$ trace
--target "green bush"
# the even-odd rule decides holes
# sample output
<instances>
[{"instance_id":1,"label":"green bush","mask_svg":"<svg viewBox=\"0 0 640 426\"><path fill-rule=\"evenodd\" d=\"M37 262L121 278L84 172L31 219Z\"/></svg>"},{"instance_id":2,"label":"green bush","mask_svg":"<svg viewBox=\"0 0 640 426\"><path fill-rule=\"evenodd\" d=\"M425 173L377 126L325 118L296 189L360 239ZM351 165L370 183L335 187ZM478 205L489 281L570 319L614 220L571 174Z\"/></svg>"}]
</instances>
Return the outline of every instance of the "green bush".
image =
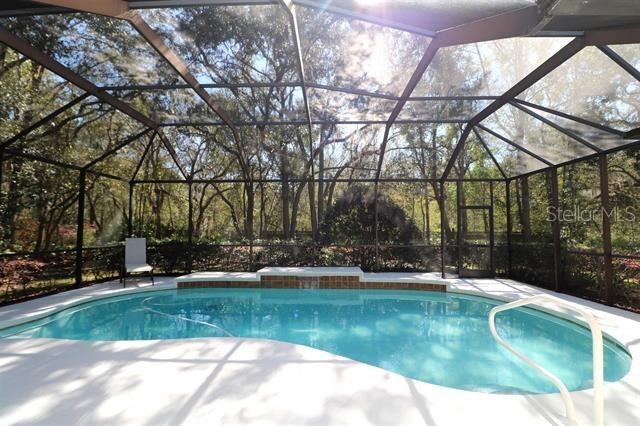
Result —
<instances>
[{"instance_id":1,"label":"green bush","mask_svg":"<svg viewBox=\"0 0 640 426\"><path fill-rule=\"evenodd\" d=\"M364 269L371 269L375 263L376 222L376 195L374 191L361 185L352 185L327 211L320 225L319 231L321 243L326 245L331 244L341 245L360 246L360 254L359 265ZM415 240L420 239L420 231L412 219L407 216L402 208L383 195L377 193L378 213L378 244L383 245L391 245L408 246ZM417 261L418 253L410 247L395 249L403 251L397 254L406 260Z\"/></svg>"}]
</instances>

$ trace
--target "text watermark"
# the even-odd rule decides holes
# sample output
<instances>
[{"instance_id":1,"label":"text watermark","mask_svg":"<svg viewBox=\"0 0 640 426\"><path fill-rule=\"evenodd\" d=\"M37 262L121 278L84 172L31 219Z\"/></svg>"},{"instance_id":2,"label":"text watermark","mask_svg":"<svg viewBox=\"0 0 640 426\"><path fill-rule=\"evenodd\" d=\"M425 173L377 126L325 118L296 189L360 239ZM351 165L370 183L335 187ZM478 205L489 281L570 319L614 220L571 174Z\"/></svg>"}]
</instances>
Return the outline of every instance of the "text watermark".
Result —
<instances>
[{"instance_id":1,"label":"text watermark","mask_svg":"<svg viewBox=\"0 0 640 426\"><path fill-rule=\"evenodd\" d=\"M614 207L609 210L602 208L585 208L578 206L568 209L557 209L550 205L547 209L547 221L574 222L589 222L600 221L603 216L607 216L612 222L634 222L636 219L636 212L634 207L630 206L623 208Z\"/></svg>"}]
</instances>

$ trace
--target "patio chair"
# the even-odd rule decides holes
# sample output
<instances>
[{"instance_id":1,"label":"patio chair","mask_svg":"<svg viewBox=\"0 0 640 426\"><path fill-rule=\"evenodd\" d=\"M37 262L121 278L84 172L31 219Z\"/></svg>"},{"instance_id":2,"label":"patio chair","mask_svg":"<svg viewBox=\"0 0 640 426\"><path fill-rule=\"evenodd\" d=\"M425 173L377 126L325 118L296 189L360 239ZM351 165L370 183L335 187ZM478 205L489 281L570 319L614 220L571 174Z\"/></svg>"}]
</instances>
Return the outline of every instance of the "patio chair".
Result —
<instances>
[{"instance_id":1,"label":"patio chair","mask_svg":"<svg viewBox=\"0 0 640 426\"><path fill-rule=\"evenodd\" d=\"M146 238L125 238L125 261L123 271L123 287L126 287L126 278L128 274L148 272L151 278L152 284L154 286L153 267L147 264L146 257Z\"/></svg>"}]
</instances>

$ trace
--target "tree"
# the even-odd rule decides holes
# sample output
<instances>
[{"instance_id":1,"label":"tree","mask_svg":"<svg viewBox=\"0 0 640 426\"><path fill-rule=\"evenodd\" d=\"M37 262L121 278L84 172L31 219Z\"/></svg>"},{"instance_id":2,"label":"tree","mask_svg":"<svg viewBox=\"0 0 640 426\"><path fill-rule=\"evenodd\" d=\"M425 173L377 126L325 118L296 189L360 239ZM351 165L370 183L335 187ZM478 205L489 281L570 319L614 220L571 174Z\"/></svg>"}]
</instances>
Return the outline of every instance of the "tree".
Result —
<instances>
[{"instance_id":1,"label":"tree","mask_svg":"<svg viewBox=\"0 0 640 426\"><path fill-rule=\"evenodd\" d=\"M351 185L339 199L327 211L320 226L320 241L325 244L341 244L357 246L365 246L360 252L360 266L365 269L370 269L375 263L375 248L370 246L376 242L376 195L373 190L362 185ZM378 208L378 221L377 234L379 244L408 245L413 241L420 238L420 231L414 222L406 214L402 208L386 197L378 194L377 198Z\"/></svg>"}]
</instances>

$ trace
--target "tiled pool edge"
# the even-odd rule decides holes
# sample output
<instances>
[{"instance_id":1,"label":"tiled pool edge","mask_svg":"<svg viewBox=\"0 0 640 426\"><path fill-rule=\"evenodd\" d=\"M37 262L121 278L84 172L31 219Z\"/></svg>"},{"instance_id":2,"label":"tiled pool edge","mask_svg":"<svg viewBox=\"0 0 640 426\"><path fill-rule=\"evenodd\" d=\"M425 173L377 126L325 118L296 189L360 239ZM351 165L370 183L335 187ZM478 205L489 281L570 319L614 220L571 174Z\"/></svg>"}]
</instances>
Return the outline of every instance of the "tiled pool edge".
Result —
<instances>
[{"instance_id":1,"label":"tiled pool edge","mask_svg":"<svg viewBox=\"0 0 640 426\"><path fill-rule=\"evenodd\" d=\"M292 276L264 275L259 277L259 281L214 280L182 281L177 278L177 289L196 288L272 288L295 289L375 289L398 290L412 290L446 292L447 288L446 284L403 281L366 281L356 276L319 276L315 277L303 276Z\"/></svg>"},{"instance_id":2,"label":"tiled pool edge","mask_svg":"<svg viewBox=\"0 0 640 426\"><path fill-rule=\"evenodd\" d=\"M227 288L231 287L260 288L309 289L376 289L399 290L417 290L446 292L448 287L446 280L429 273L365 273L358 267L267 267L251 273L223 272L198 272L176 277L177 288Z\"/></svg>"}]
</instances>

